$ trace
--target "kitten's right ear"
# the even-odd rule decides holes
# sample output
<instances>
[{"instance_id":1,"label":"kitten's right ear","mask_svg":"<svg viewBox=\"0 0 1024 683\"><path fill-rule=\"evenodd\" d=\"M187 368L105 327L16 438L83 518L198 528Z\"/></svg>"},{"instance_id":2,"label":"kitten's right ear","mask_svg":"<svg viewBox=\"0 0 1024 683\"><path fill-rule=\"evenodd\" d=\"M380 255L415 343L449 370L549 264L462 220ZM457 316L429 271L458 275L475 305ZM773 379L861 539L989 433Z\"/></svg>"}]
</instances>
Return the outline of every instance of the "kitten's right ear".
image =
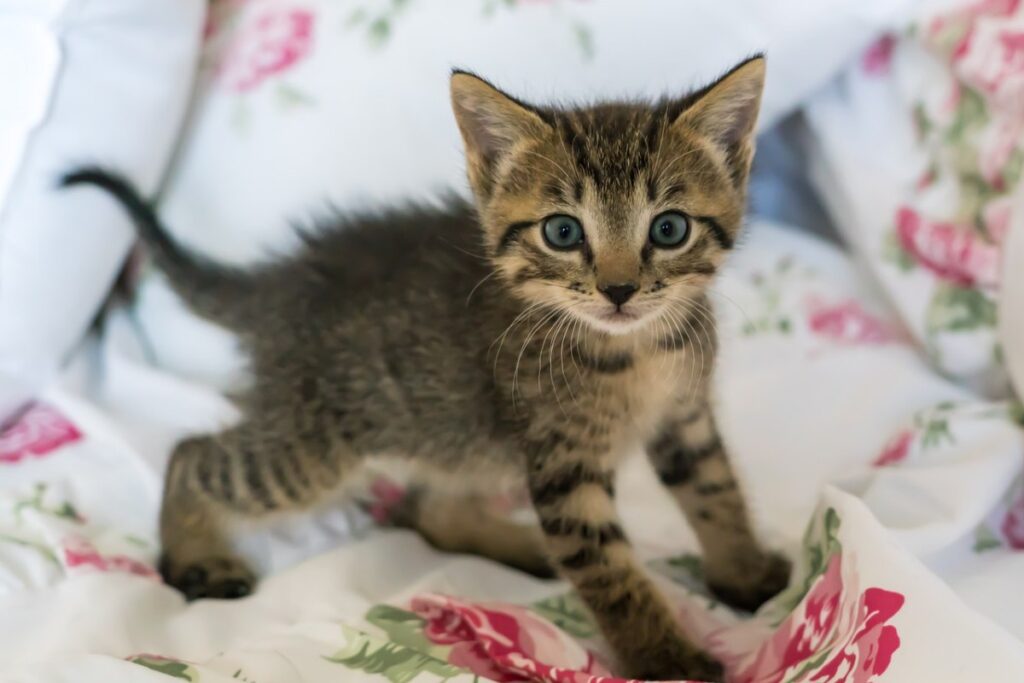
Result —
<instances>
[{"instance_id":1,"label":"kitten's right ear","mask_svg":"<svg viewBox=\"0 0 1024 683\"><path fill-rule=\"evenodd\" d=\"M486 81L470 73L456 70L452 74L450 84L452 106L463 139L470 168L471 180L475 185L478 179L473 177L474 172L488 171L496 160L506 153L518 142L543 135L548 126L534 110L504 93Z\"/></svg>"}]
</instances>

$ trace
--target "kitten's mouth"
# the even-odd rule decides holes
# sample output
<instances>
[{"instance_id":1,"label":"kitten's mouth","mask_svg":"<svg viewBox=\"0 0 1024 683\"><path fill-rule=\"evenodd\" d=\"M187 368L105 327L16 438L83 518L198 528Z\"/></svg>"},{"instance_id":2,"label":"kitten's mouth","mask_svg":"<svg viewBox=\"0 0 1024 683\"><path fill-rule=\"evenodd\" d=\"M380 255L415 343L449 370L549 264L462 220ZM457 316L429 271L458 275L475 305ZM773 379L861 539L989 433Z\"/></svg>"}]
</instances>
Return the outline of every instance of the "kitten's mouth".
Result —
<instances>
[{"instance_id":1,"label":"kitten's mouth","mask_svg":"<svg viewBox=\"0 0 1024 683\"><path fill-rule=\"evenodd\" d=\"M645 317L631 308L618 308L610 307L590 314L592 323L598 328L612 334L621 334L634 330Z\"/></svg>"},{"instance_id":2,"label":"kitten's mouth","mask_svg":"<svg viewBox=\"0 0 1024 683\"><path fill-rule=\"evenodd\" d=\"M626 323L633 322L639 319L639 315L631 311L620 309L616 309L609 312L603 313L599 316L598 316L602 321L614 323Z\"/></svg>"}]
</instances>

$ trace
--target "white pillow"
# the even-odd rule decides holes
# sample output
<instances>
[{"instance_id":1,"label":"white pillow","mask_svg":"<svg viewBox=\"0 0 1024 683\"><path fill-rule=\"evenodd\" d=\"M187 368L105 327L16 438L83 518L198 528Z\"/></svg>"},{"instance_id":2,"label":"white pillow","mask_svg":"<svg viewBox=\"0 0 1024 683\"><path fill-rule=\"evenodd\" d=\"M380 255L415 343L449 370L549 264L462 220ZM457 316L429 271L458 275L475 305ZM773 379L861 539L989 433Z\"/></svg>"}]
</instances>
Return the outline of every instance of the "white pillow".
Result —
<instances>
[{"instance_id":1,"label":"white pillow","mask_svg":"<svg viewBox=\"0 0 1024 683\"><path fill-rule=\"evenodd\" d=\"M96 192L60 192L54 188L59 174L75 164L98 161L116 166L152 192L163 175L178 133L193 82L205 2L195 0L0 0L0 81L5 89L0 102L0 420L52 373L80 337L105 296L130 245L132 235L122 211Z\"/></svg>"},{"instance_id":2,"label":"white pillow","mask_svg":"<svg viewBox=\"0 0 1024 683\"><path fill-rule=\"evenodd\" d=\"M215 5L196 110L165 195L163 214L178 238L225 260L243 260L264 255L268 246L281 247L294 239L291 220L306 220L330 202L343 208L432 195L445 188L465 189L461 144L448 102L448 76L453 65L472 69L518 96L539 102L588 100L598 97L680 95L693 85L704 84L752 53L767 50L769 70L761 123L766 128L795 106L889 24L899 23L911 0L710 0L667 3L662 0L509 3L468 0L399 3L322 0L268 0ZM201 351L168 340L200 334L201 326L175 310L169 296L148 291L137 311L156 357L169 368L208 379L232 357L224 340Z\"/></svg>"}]
</instances>

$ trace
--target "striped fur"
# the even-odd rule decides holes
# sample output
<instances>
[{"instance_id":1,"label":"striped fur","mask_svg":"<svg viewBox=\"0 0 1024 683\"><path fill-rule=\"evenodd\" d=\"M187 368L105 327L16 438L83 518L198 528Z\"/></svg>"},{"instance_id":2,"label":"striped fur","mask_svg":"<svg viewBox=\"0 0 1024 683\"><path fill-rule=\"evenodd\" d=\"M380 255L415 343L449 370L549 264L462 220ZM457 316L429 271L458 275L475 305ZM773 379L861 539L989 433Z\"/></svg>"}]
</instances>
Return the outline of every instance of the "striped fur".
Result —
<instances>
[{"instance_id":1,"label":"striped fur","mask_svg":"<svg viewBox=\"0 0 1024 683\"><path fill-rule=\"evenodd\" d=\"M661 479L677 499L704 546L707 580L723 599L751 608L783 586L786 564L757 544L705 394L715 355L713 318L705 291L739 236L764 66L761 58L746 61L707 89L657 103L612 103L572 109L534 107L510 98L476 76L457 71L452 78L453 107L464 141L475 206L455 201L442 208L415 207L341 218L305 235L306 245L292 256L239 272L200 260L168 238L152 210L122 179L94 168L68 175L66 184L98 184L124 203L177 291L203 314L235 330L248 351L255 382L240 398L243 421L222 432L179 443L169 465L161 517L162 574L189 597L237 597L250 590L254 573L232 550L232 532L239 524L313 506L338 492L369 457L402 457L454 484L455 494L426 483L406 502L399 519L442 549L479 553L542 576L554 570L574 583L618 655L620 672L631 677L715 680L721 669L686 638L672 611L640 567L615 509L615 472L620 456L644 444ZM520 528L489 514L482 502L496 479L521 481L530 494L540 525ZM550 248L542 234L546 216L571 215L583 228L582 238L565 249ZM689 231L679 245L658 244L651 237L652 220L667 211L685 215Z\"/></svg>"}]
</instances>

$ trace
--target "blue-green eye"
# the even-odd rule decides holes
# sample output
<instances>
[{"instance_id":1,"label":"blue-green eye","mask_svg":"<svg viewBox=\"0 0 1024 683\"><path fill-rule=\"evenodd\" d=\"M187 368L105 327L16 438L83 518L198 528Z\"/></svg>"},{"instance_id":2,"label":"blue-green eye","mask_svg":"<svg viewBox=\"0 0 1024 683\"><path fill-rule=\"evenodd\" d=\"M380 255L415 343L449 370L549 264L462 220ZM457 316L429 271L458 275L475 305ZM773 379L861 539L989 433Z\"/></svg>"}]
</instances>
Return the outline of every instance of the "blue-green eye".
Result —
<instances>
[{"instance_id":1,"label":"blue-green eye","mask_svg":"<svg viewBox=\"0 0 1024 683\"><path fill-rule=\"evenodd\" d=\"M690 231L689 219L681 213L670 211L658 215L652 222L650 229L650 240L656 247L669 248L677 247L684 243L689 235Z\"/></svg>"},{"instance_id":2,"label":"blue-green eye","mask_svg":"<svg viewBox=\"0 0 1024 683\"><path fill-rule=\"evenodd\" d=\"M548 245L555 249L562 250L573 249L582 244L584 240L584 234L581 224L576 219L566 215L556 215L546 219L543 225L543 232L544 238Z\"/></svg>"}]
</instances>

